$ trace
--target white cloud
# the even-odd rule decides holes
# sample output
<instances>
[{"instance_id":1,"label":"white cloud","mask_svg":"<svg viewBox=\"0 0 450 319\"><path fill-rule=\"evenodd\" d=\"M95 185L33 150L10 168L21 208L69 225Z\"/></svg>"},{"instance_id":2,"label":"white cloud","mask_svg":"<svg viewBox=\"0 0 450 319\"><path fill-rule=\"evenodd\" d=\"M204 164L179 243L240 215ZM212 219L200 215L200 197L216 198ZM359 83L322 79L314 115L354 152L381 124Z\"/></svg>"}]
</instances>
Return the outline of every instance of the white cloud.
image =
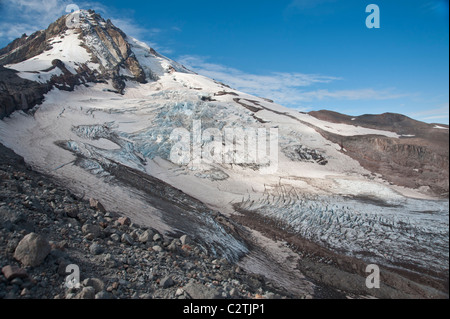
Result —
<instances>
[{"instance_id":1,"label":"white cloud","mask_svg":"<svg viewBox=\"0 0 450 319\"><path fill-rule=\"evenodd\" d=\"M65 13L66 6L71 3L71 1L65 0L7 0L2 7L2 19L1 28L8 37L9 39L14 36L19 36L22 34L14 34L18 32L31 30L34 31L45 28L59 17Z\"/></svg>"},{"instance_id":2,"label":"white cloud","mask_svg":"<svg viewBox=\"0 0 450 319\"><path fill-rule=\"evenodd\" d=\"M288 17L299 15L318 16L327 16L334 13L334 7L337 0L292 0L286 7L284 11L285 16Z\"/></svg>"},{"instance_id":3,"label":"white cloud","mask_svg":"<svg viewBox=\"0 0 450 319\"><path fill-rule=\"evenodd\" d=\"M136 24L132 19L122 18L111 18L111 22L117 27L121 29L124 33L135 38L142 39L145 37L153 37L161 32L161 30L156 28L149 28L151 29L144 28ZM106 20L108 16L108 13L104 13L100 12L104 16Z\"/></svg>"},{"instance_id":4,"label":"white cloud","mask_svg":"<svg viewBox=\"0 0 450 319\"><path fill-rule=\"evenodd\" d=\"M217 64L207 62L205 58L194 56L182 56L178 61L198 73L225 83L244 92L260 96L265 96L273 98L277 98L285 102L288 101L293 102L302 100L302 98L299 99L297 89L301 87L306 87L318 83L328 83L340 79L335 77L312 74L274 72L266 75L262 75L250 74L237 69Z\"/></svg>"},{"instance_id":5,"label":"white cloud","mask_svg":"<svg viewBox=\"0 0 450 319\"><path fill-rule=\"evenodd\" d=\"M67 13L65 12L67 5L74 3L73 1L67 0L8 0L2 4L1 9L2 22L0 22L0 39L10 41L20 36L24 33L30 34L36 31L44 29L50 24L63 15ZM81 4L78 4L80 8L82 8Z\"/></svg>"},{"instance_id":6,"label":"white cloud","mask_svg":"<svg viewBox=\"0 0 450 319\"><path fill-rule=\"evenodd\" d=\"M290 107L304 107L306 103L318 101L357 100L385 100L401 98L407 95L393 92L393 89L378 90L370 89L339 90L331 91L327 89L310 89L316 86L330 85L334 81L342 80L342 78L317 74L287 73L274 72L263 75L258 75L247 73L237 69L228 67L222 65L207 62L205 58L194 56L182 56L178 61L198 73L225 83L236 89L240 90L247 93L272 99L278 103Z\"/></svg>"},{"instance_id":7,"label":"white cloud","mask_svg":"<svg viewBox=\"0 0 450 319\"><path fill-rule=\"evenodd\" d=\"M106 19L110 19L115 25L121 29L128 35L145 40L149 39L160 33L162 30L155 28L146 28L139 25L133 21L132 17L128 17L122 12L118 12L113 8L94 1L53 0L10 0L2 2L0 15L3 19L0 23L0 42L9 42L19 37L24 33L30 34L39 30L45 29L53 22L66 13L66 7L70 4L75 4L81 9L92 9L99 13Z\"/></svg>"},{"instance_id":8,"label":"white cloud","mask_svg":"<svg viewBox=\"0 0 450 319\"><path fill-rule=\"evenodd\" d=\"M346 90L342 90L330 91L326 89L321 89L323 90L318 90L304 93L303 96L306 100L310 101L315 100L324 100L328 99L341 100L385 100L396 99L409 96L405 94L395 93L390 89L380 90L368 89Z\"/></svg>"},{"instance_id":9,"label":"white cloud","mask_svg":"<svg viewBox=\"0 0 450 319\"><path fill-rule=\"evenodd\" d=\"M422 121L428 122L438 120L441 122L449 123L449 103L447 102L440 105L439 105L435 108L416 112L408 114L409 117L415 118Z\"/></svg>"},{"instance_id":10,"label":"white cloud","mask_svg":"<svg viewBox=\"0 0 450 319\"><path fill-rule=\"evenodd\" d=\"M61 0L8 0L2 4L2 11L0 14L3 20L0 24L0 37L10 41L20 36L24 33L30 34L34 32L47 27L52 22L65 13L66 6L72 2Z\"/></svg>"},{"instance_id":11,"label":"white cloud","mask_svg":"<svg viewBox=\"0 0 450 319\"><path fill-rule=\"evenodd\" d=\"M324 4L336 2L336 0L294 0L289 4L288 8L296 8L300 9L313 8Z\"/></svg>"},{"instance_id":12,"label":"white cloud","mask_svg":"<svg viewBox=\"0 0 450 319\"><path fill-rule=\"evenodd\" d=\"M4 38L10 41L15 39L19 37L23 34L27 34L29 35L35 31L40 29L40 27L36 25L26 24L20 24L10 25L7 27L4 25L7 23L0 23L0 38Z\"/></svg>"},{"instance_id":13,"label":"white cloud","mask_svg":"<svg viewBox=\"0 0 450 319\"><path fill-rule=\"evenodd\" d=\"M447 17L448 19L449 9L449 1L447 0L434 0L432 1L426 2L421 6L423 11L428 12L430 12L438 16L443 17Z\"/></svg>"}]
</instances>

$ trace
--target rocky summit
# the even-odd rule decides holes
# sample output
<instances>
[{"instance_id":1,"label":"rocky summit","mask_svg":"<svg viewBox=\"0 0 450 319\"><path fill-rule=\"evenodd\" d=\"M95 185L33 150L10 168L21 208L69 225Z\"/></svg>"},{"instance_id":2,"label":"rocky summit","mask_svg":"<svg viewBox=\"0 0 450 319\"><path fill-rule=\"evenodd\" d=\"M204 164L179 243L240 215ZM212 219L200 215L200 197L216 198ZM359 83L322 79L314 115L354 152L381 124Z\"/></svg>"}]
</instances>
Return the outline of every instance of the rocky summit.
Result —
<instances>
[{"instance_id":1,"label":"rocky summit","mask_svg":"<svg viewBox=\"0 0 450 319\"><path fill-rule=\"evenodd\" d=\"M132 80L141 83L158 80L158 73L140 64L126 35L119 29L112 24L110 20L105 21L102 17L90 9L81 13L80 22L74 29L70 29L67 24L67 16L62 17L53 23L45 30L38 31L29 36L24 35L0 50L0 119L16 110L28 110L41 103L45 94L53 88L57 88L61 90L73 91L76 86L93 82L104 82L111 81L113 91L120 93L125 89L127 80ZM56 49L68 35L81 47L88 59L75 61L68 63L50 54L49 64L45 66L45 70L39 68L39 72L50 74L48 81L34 81L22 78L15 72L2 66L20 63L34 57ZM191 72L173 61L171 68L181 72ZM147 53L155 58L164 58L152 49Z\"/></svg>"}]
</instances>

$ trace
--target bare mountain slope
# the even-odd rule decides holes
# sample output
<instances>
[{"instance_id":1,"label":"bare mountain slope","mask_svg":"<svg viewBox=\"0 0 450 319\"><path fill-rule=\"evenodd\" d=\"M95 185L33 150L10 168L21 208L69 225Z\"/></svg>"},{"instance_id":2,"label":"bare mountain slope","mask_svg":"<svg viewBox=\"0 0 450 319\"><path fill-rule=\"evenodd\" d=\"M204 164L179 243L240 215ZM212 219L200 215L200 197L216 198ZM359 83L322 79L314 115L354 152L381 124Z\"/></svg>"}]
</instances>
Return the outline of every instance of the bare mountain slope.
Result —
<instances>
[{"instance_id":1,"label":"bare mountain slope","mask_svg":"<svg viewBox=\"0 0 450 319\"><path fill-rule=\"evenodd\" d=\"M346 151L347 155L357 160L364 167L369 170L380 174L387 180L394 184L414 188L420 188L431 194L448 198L449 190L449 134L448 125L436 124L429 124L414 120L403 115L388 113L380 115L365 115L353 117L329 111L309 112L309 114L319 119L333 123L340 123L395 132L400 135L399 139L385 136L366 135L352 136L343 136L320 130L321 134L330 140L342 146Z\"/></svg>"}]
</instances>

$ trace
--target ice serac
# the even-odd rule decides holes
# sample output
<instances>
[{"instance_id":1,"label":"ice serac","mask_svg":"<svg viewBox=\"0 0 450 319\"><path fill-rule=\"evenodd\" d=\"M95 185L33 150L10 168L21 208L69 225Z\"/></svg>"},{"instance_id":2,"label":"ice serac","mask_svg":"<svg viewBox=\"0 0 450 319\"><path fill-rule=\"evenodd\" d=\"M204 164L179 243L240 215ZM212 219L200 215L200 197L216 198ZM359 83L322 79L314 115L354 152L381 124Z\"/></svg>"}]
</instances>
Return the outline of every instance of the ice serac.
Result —
<instances>
[{"instance_id":1,"label":"ice serac","mask_svg":"<svg viewBox=\"0 0 450 319\"><path fill-rule=\"evenodd\" d=\"M80 11L79 25L68 29L65 17L60 18L47 29L18 39L0 51L0 142L12 149L34 167L68 186L74 193L86 194L100 201L108 211L118 211L134 222L150 226L163 233L185 233L206 250L235 262L249 271L261 274L296 294L312 294L316 287L298 270L308 268L305 259L316 256L317 251L299 256L286 245L269 238L281 239L292 245L308 240L334 258L333 263L343 271L352 272L362 263L375 263L394 273L389 284L405 296L426 297L433 294L423 286L444 291L448 276L448 127L408 121L401 116L355 117L325 113L303 113L278 105L271 100L249 95L190 71L183 66L163 56L145 44L125 34L118 28L92 11ZM186 166L171 162L171 153L177 141L172 134L178 130L190 132L186 135L201 142L200 153L204 160L214 147L233 144L233 149L223 147L223 159L199 161L191 153ZM265 163L238 156L238 150L261 144L268 148L272 141L272 132L277 132L276 157L277 169L269 172ZM420 146L421 141L434 142L437 135L444 144ZM341 256L351 259L344 268ZM313 247L307 243L298 249ZM317 272L314 279L323 275Z\"/></svg>"}]
</instances>

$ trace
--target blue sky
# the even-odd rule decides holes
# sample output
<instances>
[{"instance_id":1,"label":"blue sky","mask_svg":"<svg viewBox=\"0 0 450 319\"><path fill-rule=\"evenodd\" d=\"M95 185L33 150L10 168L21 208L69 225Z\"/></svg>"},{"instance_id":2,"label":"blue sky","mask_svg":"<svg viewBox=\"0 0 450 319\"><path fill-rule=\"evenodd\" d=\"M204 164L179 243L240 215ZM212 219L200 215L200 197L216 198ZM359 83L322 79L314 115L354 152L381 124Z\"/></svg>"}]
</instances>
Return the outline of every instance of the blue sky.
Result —
<instances>
[{"instance_id":1,"label":"blue sky","mask_svg":"<svg viewBox=\"0 0 450 319\"><path fill-rule=\"evenodd\" d=\"M274 100L283 105L305 111L327 109L352 115L373 114L388 112L401 113L423 121L449 124L449 53L448 0L260 0L222 1L206 0L124 1L0 0L0 47L4 46L16 37L45 27L63 13L68 4L75 3L82 9L92 8L111 20L128 34L148 43L161 53L184 64L197 72L224 82L237 89ZM372 3L380 7L381 28L367 29L365 7Z\"/></svg>"}]
</instances>

